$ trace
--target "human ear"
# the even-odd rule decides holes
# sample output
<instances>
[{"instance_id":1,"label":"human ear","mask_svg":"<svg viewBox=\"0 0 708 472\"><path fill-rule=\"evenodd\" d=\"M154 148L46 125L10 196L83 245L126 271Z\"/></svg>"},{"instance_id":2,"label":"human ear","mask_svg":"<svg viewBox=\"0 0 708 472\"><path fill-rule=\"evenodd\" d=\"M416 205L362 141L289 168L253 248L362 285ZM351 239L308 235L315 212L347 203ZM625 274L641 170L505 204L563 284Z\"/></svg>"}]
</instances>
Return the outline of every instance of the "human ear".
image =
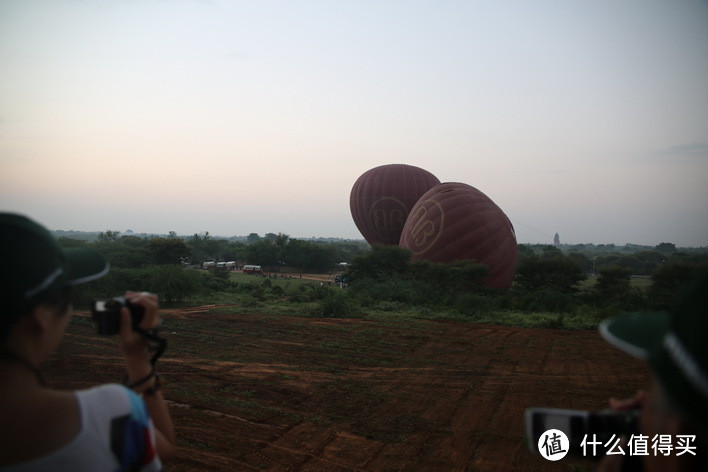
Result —
<instances>
[{"instance_id":1,"label":"human ear","mask_svg":"<svg viewBox=\"0 0 708 472\"><path fill-rule=\"evenodd\" d=\"M53 319L56 315L48 304L40 304L33 309L28 320L33 331L38 332L46 332L51 328Z\"/></svg>"}]
</instances>

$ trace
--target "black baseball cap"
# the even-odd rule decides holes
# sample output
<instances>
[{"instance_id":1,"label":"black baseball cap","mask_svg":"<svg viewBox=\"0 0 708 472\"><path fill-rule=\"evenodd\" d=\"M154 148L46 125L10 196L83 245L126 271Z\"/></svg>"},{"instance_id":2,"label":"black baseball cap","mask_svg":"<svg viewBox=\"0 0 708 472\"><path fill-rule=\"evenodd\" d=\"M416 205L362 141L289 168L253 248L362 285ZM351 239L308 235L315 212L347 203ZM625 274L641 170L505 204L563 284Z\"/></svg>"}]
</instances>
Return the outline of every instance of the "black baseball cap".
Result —
<instances>
[{"instance_id":1,"label":"black baseball cap","mask_svg":"<svg viewBox=\"0 0 708 472\"><path fill-rule=\"evenodd\" d=\"M31 306L32 300L37 300L50 291L91 281L100 278L108 272L110 266L99 252L87 247L62 248L47 229L34 221L22 215L11 213L0 213L0 273L2 300L12 306Z\"/></svg>"},{"instance_id":2,"label":"black baseball cap","mask_svg":"<svg viewBox=\"0 0 708 472\"><path fill-rule=\"evenodd\" d=\"M708 348L706 348L706 337L708 333L708 274L704 274L687 286L669 312L641 312L610 318L601 323L599 329L602 336L610 343L631 355L647 361L658 380L677 406L701 424L708 427Z\"/></svg>"}]
</instances>

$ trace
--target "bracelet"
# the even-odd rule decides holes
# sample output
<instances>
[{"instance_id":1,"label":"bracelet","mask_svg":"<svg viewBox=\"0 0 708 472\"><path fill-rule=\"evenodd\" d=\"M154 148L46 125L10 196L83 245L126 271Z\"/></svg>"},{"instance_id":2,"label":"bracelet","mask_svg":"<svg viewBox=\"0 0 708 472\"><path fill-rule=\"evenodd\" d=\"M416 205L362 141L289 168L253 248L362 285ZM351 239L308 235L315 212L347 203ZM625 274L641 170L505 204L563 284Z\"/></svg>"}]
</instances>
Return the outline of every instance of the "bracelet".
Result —
<instances>
[{"instance_id":1,"label":"bracelet","mask_svg":"<svg viewBox=\"0 0 708 472\"><path fill-rule=\"evenodd\" d=\"M128 379L127 375L124 381L124 385L131 389L133 389L139 386L144 384L157 375L154 367L152 367L151 370L148 375L132 383L128 383Z\"/></svg>"},{"instance_id":2,"label":"bracelet","mask_svg":"<svg viewBox=\"0 0 708 472\"><path fill-rule=\"evenodd\" d=\"M161 377L160 375L156 373L155 376L155 381L153 386L146 389L142 392L142 395L153 396L162 388L162 382Z\"/></svg>"},{"instance_id":3,"label":"bracelet","mask_svg":"<svg viewBox=\"0 0 708 472\"><path fill-rule=\"evenodd\" d=\"M155 379L153 386L147 388L141 393L144 395L154 396L157 391L162 387L161 377L156 373L155 366L156 362L166 349L167 340L158 336L159 327L146 330L134 325L133 330L144 336L149 342L151 341L156 343L155 352L150 360L151 369L148 375L134 382L130 383L127 375L124 380L124 385L131 389L134 389L148 382L154 377Z\"/></svg>"}]
</instances>

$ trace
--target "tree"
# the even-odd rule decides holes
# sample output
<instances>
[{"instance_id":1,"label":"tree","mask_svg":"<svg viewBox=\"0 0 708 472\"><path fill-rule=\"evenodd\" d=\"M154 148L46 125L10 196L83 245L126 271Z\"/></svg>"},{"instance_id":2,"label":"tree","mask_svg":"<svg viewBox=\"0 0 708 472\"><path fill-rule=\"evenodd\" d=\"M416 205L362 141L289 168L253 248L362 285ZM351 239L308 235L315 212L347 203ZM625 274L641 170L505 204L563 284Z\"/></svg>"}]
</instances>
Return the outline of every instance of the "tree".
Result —
<instances>
[{"instance_id":1,"label":"tree","mask_svg":"<svg viewBox=\"0 0 708 472\"><path fill-rule=\"evenodd\" d=\"M471 290L481 290L483 286L482 281L489 273L488 267L471 260L459 260L447 264L443 263L437 263L426 261L417 261L410 263L410 270L413 278L422 281L432 282L438 286L438 290L442 290L455 292Z\"/></svg>"},{"instance_id":2,"label":"tree","mask_svg":"<svg viewBox=\"0 0 708 472\"><path fill-rule=\"evenodd\" d=\"M525 244L519 244L518 247L518 252L519 258L534 256L534 252L532 248Z\"/></svg>"},{"instance_id":3,"label":"tree","mask_svg":"<svg viewBox=\"0 0 708 472\"><path fill-rule=\"evenodd\" d=\"M670 254L676 252L676 248L675 244L666 242L661 243L654 247L658 252L666 254Z\"/></svg>"},{"instance_id":4,"label":"tree","mask_svg":"<svg viewBox=\"0 0 708 472\"><path fill-rule=\"evenodd\" d=\"M157 264L178 264L184 261L190 256L191 252L189 248L183 240L174 238L165 238L160 237L150 239L147 245L147 249L152 256L153 261Z\"/></svg>"},{"instance_id":5,"label":"tree","mask_svg":"<svg viewBox=\"0 0 708 472\"><path fill-rule=\"evenodd\" d=\"M317 272L322 272L331 269L334 265L336 261L334 248L328 245L322 245L306 241L295 239L290 239L281 251L282 261L289 266L298 267L303 270Z\"/></svg>"},{"instance_id":6,"label":"tree","mask_svg":"<svg viewBox=\"0 0 708 472\"><path fill-rule=\"evenodd\" d=\"M408 269L408 264L411 258L412 254L409 250L396 246L390 246L374 245L369 252L361 256L356 257L346 270L346 278L351 281L355 281L358 279L383 279L395 274L400 274L405 273Z\"/></svg>"},{"instance_id":7,"label":"tree","mask_svg":"<svg viewBox=\"0 0 708 472\"><path fill-rule=\"evenodd\" d=\"M585 255L578 252L568 252L568 257L575 261L583 270L587 273L591 272L593 268L593 261L589 260L591 259Z\"/></svg>"},{"instance_id":8,"label":"tree","mask_svg":"<svg viewBox=\"0 0 708 472\"><path fill-rule=\"evenodd\" d=\"M194 234L187 244L192 250L192 259L197 262L202 262L206 260L219 260L223 257L223 253L228 243L226 240L212 238L207 230L204 235Z\"/></svg>"},{"instance_id":9,"label":"tree","mask_svg":"<svg viewBox=\"0 0 708 472\"><path fill-rule=\"evenodd\" d=\"M567 256L563 255L552 257L544 256L542 257L535 256L523 258L518 265L515 281L518 287L527 291L543 289L551 289L560 293L573 293L577 292L579 283L586 278L585 273L576 261Z\"/></svg>"},{"instance_id":10,"label":"tree","mask_svg":"<svg viewBox=\"0 0 708 472\"><path fill-rule=\"evenodd\" d=\"M144 267L152 262L146 248L147 240L133 236L129 236L114 240L104 238L93 243L93 248L101 252L112 267L127 268L139 268Z\"/></svg>"},{"instance_id":11,"label":"tree","mask_svg":"<svg viewBox=\"0 0 708 472\"><path fill-rule=\"evenodd\" d=\"M675 298L685 284L702 274L708 272L708 263L697 258L696 261L671 261L664 264L659 267L652 276L652 283L648 290L648 294L650 302L655 309L661 309L665 310L671 307Z\"/></svg>"},{"instance_id":12,"label":"tree","mask_svg":"<svg viewBox=\"0 0 708 472\"><path fill-rule=\"evenodd\" d=\"M631 289L631 284L630 277L631 273L629 269L619 266L611 266L600 269L598 278L595 286L595 290L601 301L616 303L629 296Z\"/></svg>"},{"instance_id":13,"label":"tree","mask_svg":"<svg viewBox=\"0 0 708 472\"><path fill-rule=\"evenodd\" d=\"M249 244L246 248L246 255L248 263L272 267L276 266L281 259L280 256L280 249L270 242L264 239L263 239L255 243Z\"/></svg>"},{"instance_id":14,"label":"tree","mask_svg":"<svg viewBox=\"0 0 708 472\"><path fill-rule=\"evenodd\" d=\"M519 308L529 311L551 311L558 312L571 311L574 307L576 302L575 297L578 291L578 284L586 278L586 274L574 259L564 255L551 256L545 255L522 258L517 267L514 290L516 297L516 303Z\"/></svg>"},{"instance_id":15,"label":"tree","mask_svg":"<svg viewBox=\"0 0 708 472\"><path fill-rule=\"evenodd\" d=\"M273 242L275 245L281 248L285 247L288 243L290 239L288 234L279 233L274 239Z\"/></svg>"},{"instance_id":16,"label":"tree","mask_svg":"<svg viewBox=\"0 0 708 472\"><path fill-rule=\"evenodd\" d=\"M329 243L334 249L336 262L351 262L357 256L365 254L370 248L369 244L364 241L357 242L345 241L346 242Z\"/></svg>"},{"instance_id":17,"label":"tree","mask_svg":"<svg viewBox=\"0 0 708 472\"><path fill-rule=\"evenodd\" d=\"M221 249L221 254L225 261L242 261L246 259L246 250L247 246L241 242L235 241L227 244Z\"/></svg>"},{"instance_id":18,"label":"tree","mask_svg":"<svg viewBox=\"0 0 708 472\"><path fill-rule=\"evenodd\" d=\"M118 238L120 234L120 231L110 230L105 231L107 232L99 232L97 237L99 241L117 241Z\"/></svg>"},{"instance_id":19,"label":"tree","mask_svg":"<svg viewBox=\"0 0 708 472\"><path fill-rule=\"evenodd\" d=\"M550 245L544 245L542 248L542 257L547 258L553 258L557 257L562 256L563 253L561 249L557 247Z\"/></svg>"}]
</instances>

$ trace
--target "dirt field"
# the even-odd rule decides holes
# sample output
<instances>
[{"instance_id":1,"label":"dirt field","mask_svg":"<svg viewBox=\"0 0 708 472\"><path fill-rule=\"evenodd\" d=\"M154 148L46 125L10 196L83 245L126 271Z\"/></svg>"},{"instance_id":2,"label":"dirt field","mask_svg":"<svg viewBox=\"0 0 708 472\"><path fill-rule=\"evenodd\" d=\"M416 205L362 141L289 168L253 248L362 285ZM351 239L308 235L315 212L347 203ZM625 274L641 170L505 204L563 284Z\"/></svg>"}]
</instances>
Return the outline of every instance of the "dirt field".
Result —
<instances>
[{"instance_id":1,"label":"dirt field","mask_svg":"<svg viewBox=\"0 0 708 472\"><path fill-rule=\"evenodd\" d=\"M605 408L608 396L627 396L648 383L648 372L645 366L606 344L595 332L511 328L469 323L401 320L321 319L228 314L222 307L203 307L164 312L164 332L169 341L168 351L159 364L176 427L179 448L178 459L165 467L171 471L511 471L567 471L572 463L582 470L590 463L568 457L554 464L527 452L523 443L522 413L527 406L541 406L592 409ZM123 374L113 339L99 338L86 318L75 315L64 345L44 369L48 381L59 388L83 388L101 382L120 381Z\"/></svg>"}]
</instances>

